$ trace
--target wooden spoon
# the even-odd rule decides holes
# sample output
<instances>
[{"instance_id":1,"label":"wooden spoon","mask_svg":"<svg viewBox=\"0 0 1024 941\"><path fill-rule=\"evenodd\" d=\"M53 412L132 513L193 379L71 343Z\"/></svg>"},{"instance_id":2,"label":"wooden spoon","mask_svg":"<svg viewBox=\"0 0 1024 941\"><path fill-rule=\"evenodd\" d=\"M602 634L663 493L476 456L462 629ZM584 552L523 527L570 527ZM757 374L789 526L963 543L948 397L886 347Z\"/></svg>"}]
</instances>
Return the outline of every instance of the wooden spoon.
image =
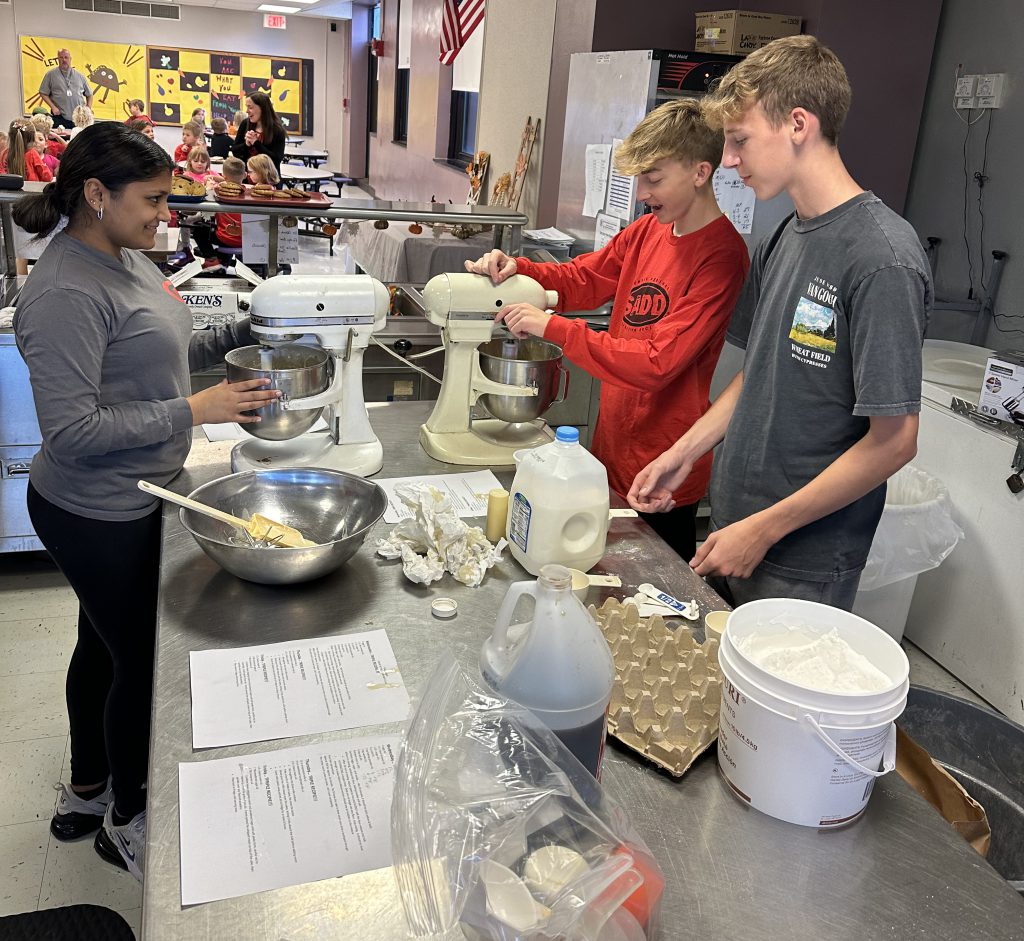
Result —
<instances>
[{"instance_id":1,"label":"wooden spoon","mask_svg":"<svg viewBox=\"0 0 1024 941\"><path fill-rule=\"evenodd\" d=\"M160 487L141 479L138 483L139 489L173 503L210 517L245 531L254 539L284 547L295 548L303 548L312 547L318 544L304 537L299 530L271 519L261 514L253 514L249 520L245 520Z\"/></svg>"}]
</instances>

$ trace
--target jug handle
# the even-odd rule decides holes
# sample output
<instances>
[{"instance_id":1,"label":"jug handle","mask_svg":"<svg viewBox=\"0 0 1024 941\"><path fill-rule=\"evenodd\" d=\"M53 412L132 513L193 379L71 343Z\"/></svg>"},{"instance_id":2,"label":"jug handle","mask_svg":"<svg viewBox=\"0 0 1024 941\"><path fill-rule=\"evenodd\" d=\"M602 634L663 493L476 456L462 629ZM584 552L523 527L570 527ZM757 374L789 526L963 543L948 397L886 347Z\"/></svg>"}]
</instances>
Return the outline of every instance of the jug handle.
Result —
<instances>
[{"instance_id":1,"label":"jug handle","mask_svg":"<svg viewBox=\"0 0 1024 941\"><path fill-rule=\"evenodd\" d=\"M498 613L492 639L497 646L503 648L507 645L507 634L515 607L521 597L525 594L529 595L536 599L536 591L537 583L533 581L522 581L511 584Z\"/></svg>"},{"instance_id":2,"label":"jug handle","mask_svg":"<svg viewBox=\"0 0 1024 941\"><path fill-rule=\"evenodd\" d=\"M570 378L570 372L559 363L558 368L560 375L560 389L559 393L552 403L552 405L563 402L568 394Z\"/></svg>"}]
</instances>

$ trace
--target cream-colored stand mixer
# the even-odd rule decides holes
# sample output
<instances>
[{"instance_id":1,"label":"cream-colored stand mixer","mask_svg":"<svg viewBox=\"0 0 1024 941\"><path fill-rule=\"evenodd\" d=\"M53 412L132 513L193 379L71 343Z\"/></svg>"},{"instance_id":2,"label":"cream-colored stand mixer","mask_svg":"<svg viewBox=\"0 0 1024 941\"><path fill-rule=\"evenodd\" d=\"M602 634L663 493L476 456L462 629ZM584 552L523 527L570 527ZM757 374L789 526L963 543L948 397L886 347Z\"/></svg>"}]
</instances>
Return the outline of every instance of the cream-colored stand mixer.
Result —
<instances>
[{"instance_id":1,"label":"cream-colored stand mixer","mask_svg":"<svg viewBox=\"0 0 1024 941\"><path fill-rule=\"evenodd\" d=\"M496 286L485 276L458 273L437 275L423 289L426 317L442 328L445 356L442 384L435 407L420 431L420 442L426 453L438 460L455 464L492 465L513 464L515 450L534 447L554 439L553 434L543 420L509 422L496 419L473 419L471 410L482 396L529 397L538 395L538 387L530 385L510 385L487 378L481 370L479 347L493 338L499 331L494 319L498 310L510 304L529 303L542 309L556 306L558 299L556 292L544 290L536 280L517 274Z\"/></svg>"},{"instance_id":2,"label":"cream-colored stand mixer","mask_svg":"<svg viewBox=\"0 0 1024 941\"><path fill-rule=\"evenodd\" d=\"M380 282L366 275L296 275L275 277L256 286L250 296L251 332L269 351L268 373L274 375L273 348L285 344L314 344L327 352L332 369L327 387L315 394L279 401L284 412L326 410L327 432L306 431L286 440L266 440L256 437L236 445L232 451L232 471L300 466L314 466L368 476L382 469L383 449L370 424L364 399L362 370L363 356L373 333L384 329L390 300L387 288ZM248 432L260 428L256 425L242 425Z\"/></svg>"}]
</instances>

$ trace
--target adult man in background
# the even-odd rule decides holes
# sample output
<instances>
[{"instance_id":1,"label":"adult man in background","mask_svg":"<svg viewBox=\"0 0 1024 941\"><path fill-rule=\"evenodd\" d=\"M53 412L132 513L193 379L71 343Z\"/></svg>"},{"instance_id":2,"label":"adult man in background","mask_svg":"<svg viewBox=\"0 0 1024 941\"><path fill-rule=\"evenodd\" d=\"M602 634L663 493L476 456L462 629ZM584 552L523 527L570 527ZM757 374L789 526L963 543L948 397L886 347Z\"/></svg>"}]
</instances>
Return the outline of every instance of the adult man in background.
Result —
<instances>
[{"instance_id":1,"label":"adult man in background","mask_svg":"<svg viewBox=\"0 0 1024 941\"><path fill-rule=\"evenodd\" d=\"M83 75L71 66L72 58L69 49L63 48L57 52L58 65L45 73L39 88L39 95L51 110L54 125L69 128L74 127L72 116L76 108L83 105L91 108L94 92Z\"/></svg>"}]
</instances>

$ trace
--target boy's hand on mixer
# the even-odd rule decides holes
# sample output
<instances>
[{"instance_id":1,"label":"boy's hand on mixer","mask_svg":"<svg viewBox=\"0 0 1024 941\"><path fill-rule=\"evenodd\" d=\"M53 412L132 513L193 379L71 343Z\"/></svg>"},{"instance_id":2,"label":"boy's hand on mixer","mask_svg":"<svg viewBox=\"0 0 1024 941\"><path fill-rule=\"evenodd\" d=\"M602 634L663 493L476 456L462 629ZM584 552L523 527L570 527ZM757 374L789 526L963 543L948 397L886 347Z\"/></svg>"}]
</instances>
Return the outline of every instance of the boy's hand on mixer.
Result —
<instances>
[{"instance_id":1,"label":"boy's hand on mixer","mask_svg":"<svg viewBox=\"0 0 1024 941\"><path fill-rule=\"evenodd\" d=\"M271 379L262 378L231 383L225 380L217 385L186 398L193 413L193 424L236 422L241 424L259 422L260 416L245 413L261 408L280 397L280 391L264 389Z\"/></svg>"},{"instance_id":2,"label":"boy's hand on mixer","mask_svg":"<svg viewBox=\"0 0 1024 941\"><path fill-rule=\"evenodd\" d=\"M524 303L506 305L496 315L495 322L504 322L514 337L521 338L529 336L543 337L545 328L552 315L547 313L532 305Z\"/></svg>"},{"instance_id":3,"label":"boy's hand on mixer","mask_svg":"<svg viewBox=\"0 0 1024 941\"><path fill-rule=\"evenodd\" d=\"M490 277L495 286L518 272L516 260L499 250L491 250L476 261L465 261L464 265L467 272Z\"/></svg>"}]
</instances>

